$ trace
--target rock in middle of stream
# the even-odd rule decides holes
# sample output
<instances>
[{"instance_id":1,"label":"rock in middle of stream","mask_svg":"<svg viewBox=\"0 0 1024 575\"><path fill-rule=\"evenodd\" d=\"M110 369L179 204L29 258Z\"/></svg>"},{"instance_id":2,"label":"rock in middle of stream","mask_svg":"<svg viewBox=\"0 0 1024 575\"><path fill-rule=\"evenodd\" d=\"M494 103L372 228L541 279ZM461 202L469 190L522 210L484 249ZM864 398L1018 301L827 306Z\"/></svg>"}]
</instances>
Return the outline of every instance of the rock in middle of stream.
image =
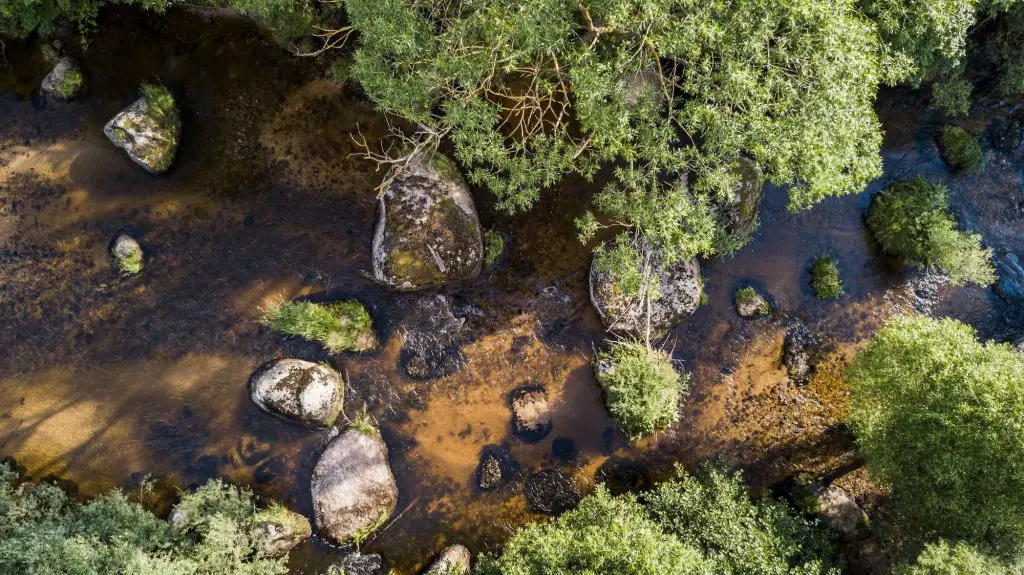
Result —
<instances>
[{"instance_id":1,"label":"rock in middle of stream","mask_svg":"<svg viewBox=\"0 0 1024 575\"><path fill-rule=\"evenodd\" d=\"M123 149L134 162L152 174L159 174L167 171L171 166L178 148L181 131L180 115L173 95L164 86L143 85L141 97L109 121L104 127L104 134L118 147Z\"/></svg>"},{"instance_id":2,"label":"rock in middle of stream","mask_svg":"<svg viewBox=\"0 0 1024 575\"><path fill-rule=\"evenodd\" d=\"M350 429L330 441L314 468L311 485L315 521L320 531L340 543L362 540L385 522L397 506L398 489L388 463L386 444L375 430Z\"/></svg>"},{"instance_id":3,"label":"rock in middle of stream","mask_svg":"<svg viewBox=\"0 0 1024 575\"><path fill-rule=\"evenodd\" d=\"M392 288L407 291L439 286L451 282L475 278L481 271L483 255L482 236L476 208L469 188L452 162L436 152L432 156L422 155L411 158L402 168L394 168L390 175L396 175L380 198L373 245L373 267L375 279Z\"/></svg>"},{"instance_id":4,"label":"rock in middle of stream","mask_svg":"<svg viewBox=\"0 0 1024 575\"><path fill-rule=\"evenodd\" d=\"M291 420L312 425L331 426L343 408L344 384L341 376L333 369L325 365L297 359L282 359L258 368L249 381L250 394L254 403L267 412Z\"/></svg>"}]
</instances>

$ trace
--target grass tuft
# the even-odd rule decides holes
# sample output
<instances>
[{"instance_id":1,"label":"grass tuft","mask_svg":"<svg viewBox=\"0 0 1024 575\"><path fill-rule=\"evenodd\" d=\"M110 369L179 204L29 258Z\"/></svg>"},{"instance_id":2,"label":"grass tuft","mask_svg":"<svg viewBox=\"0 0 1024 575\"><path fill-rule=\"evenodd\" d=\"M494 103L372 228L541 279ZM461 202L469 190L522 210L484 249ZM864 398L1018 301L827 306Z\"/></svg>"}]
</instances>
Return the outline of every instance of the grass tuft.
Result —
<instances>
[{"instance_id":1,"label":"grass tuft","mask_svg":"<svg viewBox=\"0 0 1024 575\"><path fill-rule=\"evenodd\" d=\"M811 287L815 294L819 299L826 300L836 299L843 295L844 291L838 266L834 260L826 256L822 256L817 259L813 265L811 272Z\"/></svg>"},{"instance_id":2,"label":"grass tuft","mask_svg":"<svg viewBox=\"0 0 1024 575\"><path fill-rule=\"evenodd\" d=\"M265 310L261 323L273 330L288 336L298 337L319 342L332 353L347 351L365 351L375 348L377 343L372 319L365 306L355 301L348 301L320 304L307 301L281 301Z\"/></svg>"}]
</instances>

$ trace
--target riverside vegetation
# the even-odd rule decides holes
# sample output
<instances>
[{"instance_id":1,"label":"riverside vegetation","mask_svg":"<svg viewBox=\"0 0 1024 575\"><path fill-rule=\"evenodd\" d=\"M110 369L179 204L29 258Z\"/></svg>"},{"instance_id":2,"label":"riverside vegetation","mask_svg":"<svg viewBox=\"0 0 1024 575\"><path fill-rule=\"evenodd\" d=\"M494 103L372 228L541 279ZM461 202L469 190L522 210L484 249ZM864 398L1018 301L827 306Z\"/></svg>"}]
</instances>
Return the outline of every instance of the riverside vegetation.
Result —
<instances>
[{"instance_id":1,"label":"riverside vegetation","mask_svg":"<svg viewBox=\"0 0 1024 575\"><path fill-rule=\"evenodd\" d=\"M284 0L226 0L205 5L231 8L264 22L280 43L300 55L328 55L382 112L401 118L386 149L364 148L364 157L391 169L381 191L422 155L447 147L470 182L493 193L499 209L514 213L527 210L568 176L608 182L590 197L591 209L575 222L581 242L613 238L595 249L602 271L614 277L621 296L649 303L661 296L649 253L657 250L665 264L732 253L749 241L753 229L733 224L745 161L773 185L787 186L790 210L806 210L825 198L861 192L882 173L880 124L873 107L880 86L929 87L933 105L952 117L969 113L976 84L966 65L982 53L997 95L1017 98L1024 90L1024 3L1016 0L954 0L937 4L907 0L719 0L476 1L348 0L327 3ZM973 330L954 321L909 317L887 323L845 373L851 397L847 418L871 476L893 492L900 535L914 543L896 569L902 573L981 573L1020 566L1024 541L1024 479L1018 442L1024 386L1024 359L1007 345L979 343ZM481 556L474 572L483 574L838 573L833 532L778 499L753 497L739 476L709 466L694 476L684 471L647 493L613 495L603 486L553 522L522 527L498 554ZM216 483L182 497L182 506L203 509L186 537L117 491L80 504L52 485L23 483L9 466L0 471L0 564L21 573L286 573L284 559L263 552L254 526L265 517L248 491ZM894 183L873 196L866 223L884 253L947 275L953 285L994 283L992 252L977 234L959 230L941 184L918 178ZM594 364L610 414L631 440L674 423L689 379L647 333L607 341ZM263 323L274 331L319 342L330 352L373 350L378 344L372 317L361 303L291 301L268 308ZM13 0L0 4L0 35L43 37L68 23L87 36L104 4L134 4L159 13L175 5L174 0ZM962 128L949 125L939 135L945 159L957 170L980 173L986 162L977 138ZM823 300L844 294L835 261L822 257L812 269L812 289ZM178 113L169 91L148 87L143 96L159 111ZM506 247L498 231L483 236L486 264L495 265ZM117 260L126 274L142 271L141 247L137 260Z\"/></svg>"}]
</instances>

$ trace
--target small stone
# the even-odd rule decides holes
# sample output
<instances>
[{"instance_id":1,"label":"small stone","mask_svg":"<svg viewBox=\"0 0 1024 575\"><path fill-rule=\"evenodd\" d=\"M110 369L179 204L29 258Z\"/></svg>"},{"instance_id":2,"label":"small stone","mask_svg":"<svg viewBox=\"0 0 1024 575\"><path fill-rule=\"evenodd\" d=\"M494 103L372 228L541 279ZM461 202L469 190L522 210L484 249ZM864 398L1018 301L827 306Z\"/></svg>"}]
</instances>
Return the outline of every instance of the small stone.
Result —
<instances>
[{"instance_id":1,"label":"small stone","mask_svg":"<svg viewBox=\"0 0 1024 575\"><path fill-rule=\"evenodd\" d=\"M515 470L515 464L506 448L496 445L491 445L484 448L476 471L477 487L483 491L491 491L501 486Z\"/></svg>"},{"instance_id":2,"label":"small stone","mask_svg":"<svg viewBox=\"0 0 1024 575\"><path fill-rule=\"evenodd\" d=\"M136 239L126 233L119 233L112 242L110 248L111 255L121 272L127 275L137 274L142 271L144 264L144 253L142 247Z\"/></svg>"},{"instance_id":3,"label":"small stone","mask_svg":"<svg viewBox=\"0 0 1024 575\"><path fill-rule=\"evenodd\" d=\"M334 564L328 568L327 575L384 575L387 571L386 566L380 554L363 554L358 551L353 551L345 556L342 560Z\"/></svg>"},{"instance_id":4,"label":"small stone","mask_svg":"<svg viewBox=\"0 0 1024 575\"><path fill-rule=\"evenodd\" d=\"M447 547L442 551L439 557L425 573L424 575L464 575L469 572L471 557L470 552L462 545L455 544Z\"/></svg>"},{"instance_id":5,"label":"small stone","mask_svg":"<svg viewBox=\"0 0 1024 575\"><path fill-rule=\"evenodd\" d=\"M511 393L511 407L513 415L513 421L514 433L525 441L530 442L538 442L549 434L553 427L552 418L546 392L543 386L530 384L516 389Z\"/></svg>"},{"instance_id":6,"label":"small stone","mask_svg":"<svg viewBox=\"0 0 1024 575\"><path fill-rule=\"evenodd\" d=\"M734 295L734 300L737 313L744 318L751 318L769 315L771 312L771 306L764 297L753 288L748 286L737 290Z\"/></svg>"},{"instance_id":7,"label":"small stone","mask_svg":"<svg viewBox=\"0 0 1024 575\"><path fill-rule=\"evenodd\" d=\"M64 100L70 100L76 96L83 82L83 77L80 69L70 57L62 57L57 62L52 71L42 80L41 89L44 94Z\"/></svg>"},{"instance_id":8,"label":"small stone","mask_svg":"<svg viewBox=\"0 0 1024 575\"><path fill-rule=\"evenodd\" d=\"M157 174L165 172L171 167L178 147L181 129L180 115L174 98L165 87L144 85L142 89L144 95L119 113L104 126L104 133L113 144L125 150L130 159L150 173Z\"/></svg>"},{"instance_id":9,"label":"small stone","mask_svg":"<svg viewBox=\"0 0 1024 575\"><path fill-rule=\"evenodd\" d=\"M312 528L308 518L280 506L275 506L269 509L258 512L256 518L256 523L262 547L265 554L272 557L278 557L283 556L312 535Z\"/></svg>"}]
</instances>

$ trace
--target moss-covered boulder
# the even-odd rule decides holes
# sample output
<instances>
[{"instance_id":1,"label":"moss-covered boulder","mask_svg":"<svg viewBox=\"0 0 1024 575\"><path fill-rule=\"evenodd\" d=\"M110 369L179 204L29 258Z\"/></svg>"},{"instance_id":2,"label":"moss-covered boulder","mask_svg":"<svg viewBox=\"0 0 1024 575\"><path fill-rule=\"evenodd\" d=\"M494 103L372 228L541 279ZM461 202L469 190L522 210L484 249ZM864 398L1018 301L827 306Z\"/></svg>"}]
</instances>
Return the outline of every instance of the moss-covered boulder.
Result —
<instances>
[{"instance_id":1,"label":"moss-covered boulder","mask_svg":"<svg viewBox=\"0 0 1024 575\"><path fill-rule=\"evenodd\" d=\"M308 519L304 516L289 510L276 503L267 509L257 512L254 519L261 547L266 555L274 557L283 556L306 539L312 535L312 528Z\"/></svg>"},{"instance_id":2,"label":"moss-covered boulder","mask_svg":"<svg viewBox=\"0 0 1024 575\"><path fill-rule=\"evenodd\" d=\"M158 174L165 172L171 167L179 144L181 128L180 114L173 96L166 87L145 84L141 88L142 96L127 108L119 113L104 126L104 134L118 147L123 149L133 161L151 173Z\"/></svg>"},{"instance_id":3,"label":"moss-covered boulder","mask_svg":"<svg viewBox=\"0 0 1024 575\"><path fill-rule=\"evenodd\" d=\"M380 198L377 223L373 244L373 266L375 279L392 288L408 291L438 286L450 282L475 278L481 271L483 251L479 220L470 190L451 161L437 153L431 156L421 155L413 158L399 170L391 173L394 177Z\"/></svg>"},{"instance_id":4,"label":"moss-covered boulder","mask_svg":"<svg viewBox=\"0 0 1024 575\"><path fill-rule=\"evenodd\" d=\"M398 490L388 462L386 445L375 429L365 430L352 428L339 435L329 443L314 468L311 487L315 520L320 532L340 543L359 542L381 526L396 509Z\"/></svg>"},{"instance_id":5,"label":"moss-covered boulder","mask_svg":"<svg viewBox=\"0 0 1024 575\"><path fill-rule=\"evenodd\" d=\"M122 273L126 275L132 275L141 272L144 266L145 258L143 250L138 241L127 233L119 233L110 244L110 252L115 264Z\"/></svg>"},{"instance_id":6,"label":"moss-covered boulder","mask_svg":"<svg viewBox=\"0 0 1024 575\"><path fill-rule=\"evenodd\" d=\"M53 69L43 80L41 86L42 92L48 96L66 100L70 100L76 96L83 82L83 76L81 70L71 57L62 57L57 62Z\"/></svg>"},{"instance_id":7,"label":"moss-covered boulder","mask_svg":"<svg viewBox=\"0 0 1024 575\"><path fill-rule=\"evenodd\" d=\"M734 302L737 313L744 318L752 318L770 315L771 311L771 306L765 298L765 297L752 287L748 286L736 290L734 294Z\"/></svg>"},{"instance_id":8,"label":"moss-covered boulder","mask_svg":"<svg viewBox=\"0 0 1024 575\"><path fill-rule=\"evenodd\" d=\"M590 272L590 298L607 328L612 331L633 334L644 334L647 328L648 309L652 335L662 335L684 318L695 311L699 304L702 289L699 264L693 259L681 259L667 264L661 250L641 244L639 250L643 256L643 261L649 262L651 276L657 278L658 297L647 303L641 298L628 297L622 291L616 278L602 265L600 253L594 257Z\"/></svg>"},{"instance_id":9,"label":"moss-covered boulder","mask_svg":"<svg viewBox=\"0 0 1024 575\"><path fill-rule=\"evenodd\" d=\"M342 377L333 369L325 365L297 359L283 359L261 366L249 379L249 389L253 402L263 410L283 418L311 425L331 426L343 408L344 384Z\"/></svg>"},{"instance_id":10,"label":"moss-covered boulder","mask_svg":"<svg viewBox=\"0 0 1024 575\"><path fill-rule=\"evenodd\" d=\"M469 572L471 557L470 552L462 545L455 544L447 547L443 550L437 560L426 570L424 575L464 575Z\"/></svg>"},{"instance_id":11,"label":"moss-covered boulder","mask_svg":"<svg viewBox=\"0 0 1024 575\"><path fill-rule=\"evenodd\" d=\"M722 204L722 213L727 231L737 239L738 243L744 243L753 232L756 227L758 213L763 196L762 174L757 165L751 160L747 158L740 158L736 163L733 170L738 179L732 190L732 195Z\"/></svg>"}]
</instances>

